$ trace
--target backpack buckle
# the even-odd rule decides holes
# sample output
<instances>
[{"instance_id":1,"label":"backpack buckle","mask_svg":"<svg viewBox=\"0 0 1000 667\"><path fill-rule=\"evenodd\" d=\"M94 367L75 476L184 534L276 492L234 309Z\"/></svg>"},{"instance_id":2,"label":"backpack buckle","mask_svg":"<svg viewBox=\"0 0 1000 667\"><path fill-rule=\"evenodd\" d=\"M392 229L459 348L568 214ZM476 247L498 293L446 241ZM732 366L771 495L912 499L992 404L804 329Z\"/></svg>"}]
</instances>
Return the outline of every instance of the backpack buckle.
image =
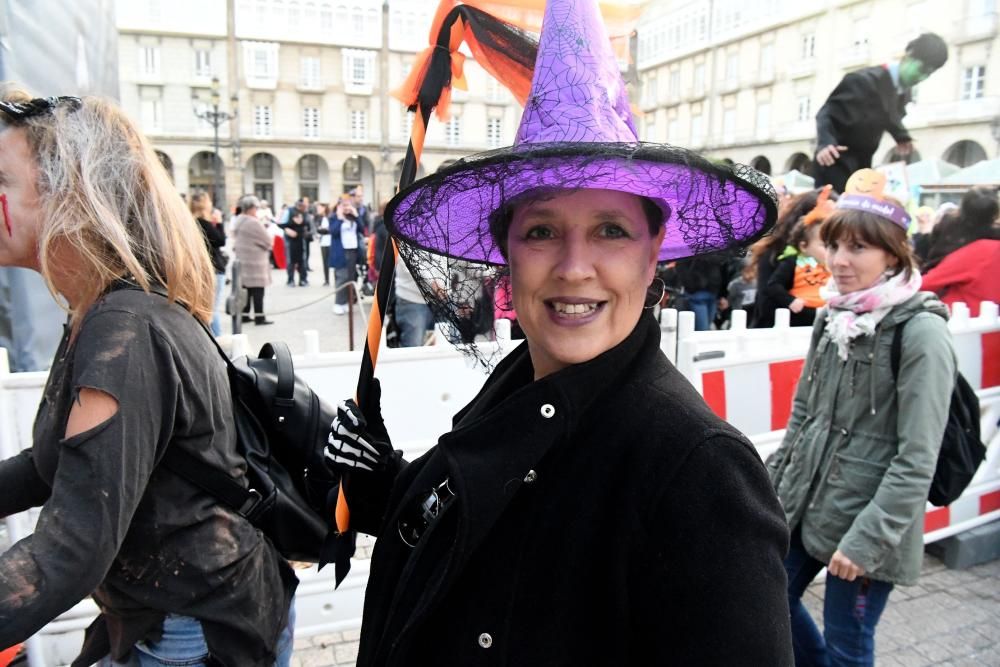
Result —
<instances>
[{"instance_id":1,"label":"backpack buckle","mask_svg":"<svg viewBox=\"0 0 1000 667\"><path fill-rule=\"evenodd\" d=\"M250 488L248 491L248 497L241 507L238 510L239 513L249 520L262 499L262 495L254 488Z\"/></svg>"}]
</instances>

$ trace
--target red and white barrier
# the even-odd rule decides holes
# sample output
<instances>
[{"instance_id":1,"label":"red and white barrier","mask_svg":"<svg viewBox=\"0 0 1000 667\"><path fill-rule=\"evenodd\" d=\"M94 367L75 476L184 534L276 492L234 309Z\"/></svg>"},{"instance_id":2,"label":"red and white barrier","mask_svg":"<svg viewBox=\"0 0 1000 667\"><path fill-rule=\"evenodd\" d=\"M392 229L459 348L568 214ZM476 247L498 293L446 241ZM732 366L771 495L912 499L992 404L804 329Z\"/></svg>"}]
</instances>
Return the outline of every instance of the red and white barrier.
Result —
<instances>
[{"instance_id":1,"label":"red and white barrier","mask_svg":"<svg viewBox=\"0 0 1000 667\"><path fill-rule=\"evenodd\" d=\"M774 329L745 329L745 312L735 311L731 331L693 332L693 313L662 312L662 349L699 391L716 412L749 435L764 458L779 445L791 410L792 398L811 336L811 327L788 327L788 311L778 311ZM388 428L409 459L427 450L450 426L450 417L476 394L486 377L481 368L448 345L420 348L382 350L378 372L383 385L382 408ZM961 369L980 396L984 440L988 445L987 459L963 497L947 508L927 507L925 541L932 542L1000 517L1000 346L1000 321L995 304L984 303L979 318L969 318L968 310L956 305L950 325ZM297 637L359 628L371 541L363 538L350 575L335 593L332 568L298 571L301 582L296 598ZM31 445L32 422L46 379L46 373L10 374L4 349L0 348L0 460ZM51 623L27 643L31 667L50 667L67 664L74 658L97 607L87 599ZM307 354L295 358L296 369L318 394L334 401L353 393L361 353L319 353L319 335L306 331ZM6 519L11 542L29 534L37 513L31 512ZM247 353L245 336L233 339L233 356ZM508 339L501 335L496 345L499 355L513 348Z\"/></svg>"}]
</instances>

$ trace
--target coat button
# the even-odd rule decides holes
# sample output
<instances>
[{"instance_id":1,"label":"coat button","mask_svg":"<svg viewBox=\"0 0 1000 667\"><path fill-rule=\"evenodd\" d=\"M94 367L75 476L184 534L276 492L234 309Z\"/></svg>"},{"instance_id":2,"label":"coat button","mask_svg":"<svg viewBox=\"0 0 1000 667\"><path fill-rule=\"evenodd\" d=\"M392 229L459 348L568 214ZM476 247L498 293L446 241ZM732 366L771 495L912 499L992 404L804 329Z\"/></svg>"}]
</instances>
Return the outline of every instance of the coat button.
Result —
<instances>
[{"instance_id":1,"label":"coat button","mask_svg":"<svg viewBox=\"0 0 1000 667\"><path fill-rule=\"evenodd\" d=\"M845 436L845 438L848 434L848 430L846 428L842 428L840 431L841 435Z\"/></svg>"},{"instance_id":2,"label":"coat button","mask_svg":"<svg viewBox=\"0 0 1000 667\"><path fill-rule=\"evenodd\" d=\"M543 417L547 419L552 418L555 414L555 407L550 404L545 404L541 407L540 412Z\"/></svg>"},{"instance_id":3,"label":"coat button","mask_svg":"<svg viewBox=\"0 0 1000 667\"><path fill-rule=\"evenodd\" d=\"M487 649L492 646L493 640L489 633L481 633L478 638L478 642L481 647Z\"/></svg>"},{"instance_id":4,"label":"coat button","mask_svg":"<svg viewBox=\"0 0 1000 667\"><path fill-rule=\"evenodd\" d=\"M537 479L537 473L533 470L529 470L525 477L523 481L527 484L534 483Z\"/></svg>"}]
</instances>

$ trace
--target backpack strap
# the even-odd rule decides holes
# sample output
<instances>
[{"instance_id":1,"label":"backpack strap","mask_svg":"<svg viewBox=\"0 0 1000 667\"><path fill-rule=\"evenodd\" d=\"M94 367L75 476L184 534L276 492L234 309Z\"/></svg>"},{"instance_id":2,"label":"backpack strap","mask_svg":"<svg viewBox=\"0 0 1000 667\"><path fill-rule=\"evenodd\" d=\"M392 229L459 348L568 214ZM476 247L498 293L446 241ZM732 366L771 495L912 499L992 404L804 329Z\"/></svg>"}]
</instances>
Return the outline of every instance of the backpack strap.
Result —
<instances>
[{"instance_id":1,"label":"backpack strap","mask_svg":"<svg viewBox=\"0 0 1000 667\"><path fill-rule=\"evenodd\" d=\"M892 342L890 359L892 372L894 381L898 381L898 375L901 361L902 335L906 320L899 322L895 328Z\"/></svg>"}]
</instances>

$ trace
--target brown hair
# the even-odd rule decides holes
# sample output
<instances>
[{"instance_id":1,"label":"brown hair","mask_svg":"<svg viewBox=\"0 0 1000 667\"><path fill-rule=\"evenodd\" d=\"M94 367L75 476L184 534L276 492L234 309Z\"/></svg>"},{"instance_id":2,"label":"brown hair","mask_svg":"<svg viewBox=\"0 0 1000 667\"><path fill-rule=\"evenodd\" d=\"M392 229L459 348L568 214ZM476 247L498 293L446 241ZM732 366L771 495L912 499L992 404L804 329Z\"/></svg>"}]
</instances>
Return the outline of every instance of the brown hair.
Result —
<instances>
[{"instance_id":1,"label":"brown hair","mask_svg":"<svg viewBox=\"0 0 1000 667\"><path fill-rule=\"evenodd\" d=\"M906 230L884 218L869 212L846 209L836 209L820 226L820 238L827 247L834 241L849 240L857 240L881 249L898 260L897 270L905 271L907 280L918 266L907 238Z\"/></svg>"},{"instance_id":2,"label":"brown hair","mask_svg":"<svg viewBox=\"0 0 1000 667\"><path fill-rule=\"evenodd\" d=\"M195 218L200 218L209 219L212 213L211 206L211 201L207 193L203 191L199 191L190 196L189 209Z\"/></svg>"}]
</instances>

